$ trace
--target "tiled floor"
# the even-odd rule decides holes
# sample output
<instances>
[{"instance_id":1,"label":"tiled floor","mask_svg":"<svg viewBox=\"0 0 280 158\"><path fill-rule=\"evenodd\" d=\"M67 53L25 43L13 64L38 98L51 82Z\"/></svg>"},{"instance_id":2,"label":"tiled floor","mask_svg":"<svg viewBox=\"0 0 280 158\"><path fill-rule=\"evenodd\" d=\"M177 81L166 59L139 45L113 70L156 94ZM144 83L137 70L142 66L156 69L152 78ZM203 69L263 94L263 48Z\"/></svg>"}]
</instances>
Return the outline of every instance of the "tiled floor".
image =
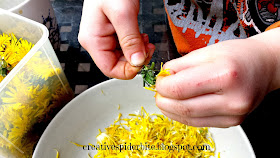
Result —
<instances>
[{"instance_id":1,"label":"tiled floor","mask_svg":"<svg viewBox=\"0 0 280 158\"><path fill-rule=\"evenodd\" d=\"M59 59L71 86L77 96L79 94L88 88L103 81L109 79L102 74L96 66L87 52L80 45L77 39L79 28L83 3L83 0L51 0L56 16L57 20L60 30L60 35L61 41L60 52L56 52ZM162 0L140 0L139 24L140 32L146 33L150 36L150 41L156 45L156 50L152 59L152 61L157 61L157 67L159 68L161 62L165 62L169 60L178 56L174 45L169 35L168 25L166 23L166 17Z\"/></svg>"}]
</instances>

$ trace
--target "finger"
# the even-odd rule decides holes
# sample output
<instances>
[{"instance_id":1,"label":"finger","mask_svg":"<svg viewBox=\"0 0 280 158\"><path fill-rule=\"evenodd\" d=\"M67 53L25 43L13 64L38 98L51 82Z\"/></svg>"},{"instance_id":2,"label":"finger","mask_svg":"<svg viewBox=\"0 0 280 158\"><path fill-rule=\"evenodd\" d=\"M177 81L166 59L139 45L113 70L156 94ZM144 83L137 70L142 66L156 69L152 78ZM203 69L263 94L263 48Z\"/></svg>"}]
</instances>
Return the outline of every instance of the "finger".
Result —
<instances>
[{"instance_id":1,"label":"finger","mask_svg":"<svg viewBox=\"0 0 280 158\"><path fill-rule=\"evenodd\" d=\"M84 43L83 47L88 51L95 63L98 67L106 76L114 78L125 79L130 79L134 77L138 72L141 68L142 67L136 67L132 66L125 60L121 59L123 55L122 51L116 49L116 45L117 45L114 35L110 36L106 36L98 37L100 36L95 36L89 39L87 37Z\"/></svg>"},{"instance_id":2,"label":"finger","mask_svg":"<svg viewBox=\"0 0 280 158\"><path fill-rule=\"evenodd\" d=\"M147 45L149 42L149 38L148 34L144 33L142 33L141 36L143 41L145 45L145 47L147 48ZM118 44L117 43L117 48L121 48L119 42L117 42ZM147 53L147 49L146 49L146 51ZM116 38L117 40L117 35Z\"/></svg>"},{"instance_id":3,"label":"finger","mask_svg":"<svg viewBox=\"0 0 280 158\"><path fill-rule=\"evenodd\" d=\"M85 0L84 3L83 14L80 27L79 37L79 41L81 44L89 53L98 67L106 76L114 78L125 79L130 79L134 77L141 68L142 67L134 67L129 64L126 60L122 60L123 55L122 51L116 49L118 43L115 37L115 29L108 18L104 13L101 8L103 1L97 1Z\"/></svg>"},{"instance_id":4,"label":"finger","mask_svg":"<svg viewBox=\"0 0 280 158\"><path fill-rule=\"evenodd\" d=\"M105 75L109 77L123 79L130 79L134 77L141 69L141 67L138 67L132 66L127 62L126 58L123 58L123 52L119 50L101 50L99 51L95 49L98 45L97 44L95 48L94 46L96 45L91 45L94 47L88 47L87 50L94 53L90 53L96 64ZM148 51L148 56L145 61L145 64L148 64L151 59L153 54L155 50L155 46L151 43L147 43L144 48ZM99 39L107 38L110 39L111 37L111 43L115 42L114 41L114 36L110 36L106 37L100 37ZM103 41L101 40L96 40L99 41ZM95 38L91 39L94 40ZM147 39L145 40L148 42ZM99 44L102 45L102 43ZM110 62L107 61L112 61Z\"/></svg>"},{"instance_id":5,"label":"finger","mask_svg":"<svg viewBox=\"0 0 280 158\"><path fill-rule=\"evenodd\" d=\"M121 3L118 1L107 1L110 3L105 3L103 9L104 12L108 17L115 29L124 55L129 63L134 66L142 66L144 63L147 56L147 53L145 47L144 41L142 40L138 25L138 19L137 19L139 7L139 0L122 0Z\"/></svg>"},{"instance_id":6,"label":"finger","mask_svg":"<svg viewBox=\"0 0 280 158\"><path fill-rule=\"evenodd\" d=\"M144 64L146 65L150 63L150 61L152 58L153 54L155 50L155 46L152 44L150 43L146 45L148 54L148 57L146 59Z\"/></svg>"},{"instance_id":7,"label":"finger","mask_svg":"<svg viewBox=\"0 0 280 158\"><path fill-rule=\"evenodd\" d=\"M114 28L106 16L105 16L100 8L100 4L99 3L97 3L101 1L97 1L85 0L84 2L82 18L81 19L80 28L78 38L81 45L91 54L96 52L97 51L110 50L114 50L116 47L117 43L114 37L115 37L115 30Z\"/></svg>"},{"instance_id":8,"label":"finger","mask_svg":"<svg viewBox=\"0 0 280 158\"><path fill-rule=\"evenodd\" d=\"M182 57L169 61L166 63L165 63L163 68L165 69L169 69L175 72L176 73L180 71L188 68L202 65L208 63L212 63L216 61L217 56L222 57L228 55L223 52L227 52L230 50L226 47L220 45L224 45L226 41L223 42L220 42L216 44L201 48L193 51Z\"/></svg>"},{"instance_id":9,"label":"finger","mask_svg":"<svg viewBox=\"0 0 280 158\"><path fill-rule=\"evenodd\" d=\"M107 36L115 34L115 29L107 17L103 12L101 9L101 5L102 5L100 1L84 0L83 11L82 10L83 13L81 19L80 27L79 36L86 37L89 39L92 37L98 36L99 37Z\"/></svg>"},{"instance_id":10,"label":"finger","mask_svg":"<svg viewBox=\"0 0 280 158\"><path fill-rule=\"evenodd\" d=\"M203 48L193 51L182 57L175 59L169 61L165 63L163 67L164 69L168 69L176 73L182 70L193 67L198 66L202 64L208 63L213 61L214 57L212 56L210 51L211 51L210 47L212 46L208 46L207 49Z\"/></svg>"},{"instance_id":11,"label":"finger","mask_svg":"<svg viewBox=\"0 0 280 158\"><path fill-rule=\"evenodd\" d=\"M154 53L153 52L155 51L151 51L155 49L155 46L153 44L149 43L149 38L148 34L144 33L142 33L141 36L144 42L146 51L148 54L147 53L147 58L150 57L150 52ZM117 48L120 48L119 42L117 45ZM127 61L124 57L122 60L125 61L123 60Z\"/></svg>"},{"instance_id":12,"label":"finger","mask_svg":"<svg viewBox=\"0 0 280 158\"><path fill-rule=\"evenodd\" d=\"M227 81L229 75L227 71L222 70L220 71L222 65L217 64L207 63L202 65L185 69L178 72L169 76L163 77L158 77L156 83L158 93L165 97L176 99L186 99L206 94L216 93L221 95L223 92L223 88L227 85L231 85Z\"/></svg>"},{"instance_id":13,"label":"finger","mask_svg":"<svg viewBox=\"0 0 280 158\"><path fill-rule=\"evenodd\" d=\"M145 46L147 54L147 57L145 61L145 65L149 64L150 61L152 57L155 50L155 46L152 44L147 42L149 42L149 39L147 38L148 36L142 34L142 37L146 39L144 39L145 43ZM122 61L127 61L124 57L123 55L120 59Z\"/></svg>"},{"instance_id":14,"label":"finger","mask_svg":"<svg viewBox=\"0 0 280 158\"><path fill-rule=\"evenodd\" d=\"M145 45L146 51L146 53L148 48L149 50L148 46L149 42L149 38L148 34L144 33L142 33L141 36L143 41ZM117 42L117 49L120 48L121 48L119 42ZM117 40L117 37L116 38ZM147 56L148 56L148 55L147 54Z\"/></svg>"},{"instance_id":15,"label":"finger","mask_svg":"<svg viewBox=\"0 0 280 158\"><path fill-rule=\"evenodd\" d=\"M156 48L153 44L149 43L145 45L147 46L146 47L148 51L147 57L150 58L151 58Z\"/></svg>"},{"instance_id":16,"label":"finger","mask_svg":"<svg viewBox=\"0 0 280 158\"><path fill-rule=\"evenodd\" d=\"M204 117L208 116L225 115L231 115L230 111L227 108L226 102L223 96L215 94L212 94L204 95L192 98L185 100L177 100L163 97L159 94L157 95L156 96L156 105L162 110L171 113L179 115L185 117Z\"/></svg>"},{"instance_id":17,"label":"finger","mask_svg":"<svg viewBox=\"0 0 280 158\"><path fill-rule=\"evenodd\" d=\"M189 117L184 117L171 113L163 111L161 112L166 116L171 119L187 125L197 127L214 127L225 128L233 126L240 125L243 121L245 118L245 116L217 116L203 117L195 118Z\"/></svg>"},{"instance_id":18,"label":"finger","mask_svg":"<svg viewBox=\"0 0 280 158\"><path fill-rule=\"evenodd\" d=\"M145 65L149 64L150 61L155 50L155 46L153 44L149 43L149 38L148 34L142 33L141 35L144 42L147 54L147 57L144 64Z\"/></svg>"}]
</instances>

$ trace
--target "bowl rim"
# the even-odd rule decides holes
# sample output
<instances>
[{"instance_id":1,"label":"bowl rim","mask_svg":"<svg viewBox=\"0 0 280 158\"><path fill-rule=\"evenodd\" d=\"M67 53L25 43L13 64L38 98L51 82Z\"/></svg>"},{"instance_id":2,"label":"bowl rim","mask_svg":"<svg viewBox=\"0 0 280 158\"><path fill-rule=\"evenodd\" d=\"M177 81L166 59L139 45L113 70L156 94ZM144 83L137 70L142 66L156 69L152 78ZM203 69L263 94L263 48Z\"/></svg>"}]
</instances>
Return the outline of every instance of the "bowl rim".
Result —
<instances>
[{"instance_id":1,"label":"bowl rim","mask_svg":"<svg viewBox=\"0 0 280 158\"><path fill-rule=\"evenodd\" d=\"M27 4L30 0L25 0L19 3L15 6L12 7L8 9L7 10L12 12L18 9Z\"/></svg>"}]
</instances>

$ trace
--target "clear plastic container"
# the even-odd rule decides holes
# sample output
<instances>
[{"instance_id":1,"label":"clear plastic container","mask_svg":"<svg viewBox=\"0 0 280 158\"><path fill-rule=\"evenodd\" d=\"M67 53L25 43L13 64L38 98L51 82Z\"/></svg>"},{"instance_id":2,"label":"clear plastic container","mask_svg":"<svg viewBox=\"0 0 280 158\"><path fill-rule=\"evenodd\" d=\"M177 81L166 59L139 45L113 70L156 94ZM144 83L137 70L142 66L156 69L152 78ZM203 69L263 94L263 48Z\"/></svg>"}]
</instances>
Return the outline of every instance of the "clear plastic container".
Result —
<instances>
[{"instance_id":1,"label":"clear plastic container","mask_svg":"<svg viewBox=\"0 0 280 158\"><path fill-rule=\"evenodd\" d=\"M14 158L12 157L18 158L31 157L36 144L44 130L50 121L60 109L70 101L74 96L73 92L71 89L54 51L48 38L48 29L43 25L23 17L4 10L0 9L0 34L6 33L7 34L13 33L18 39L22 38L34 44L34 47L25 56L4 79L0 84L0 158Z\"/></svg>"},{"instance_id":2,"label":"clear plastic container","mask_svg":"<svg viewBox=\"0 0 280 158\"><path fill-rule=\"evenodd\" d=\"M59 26L58 28L56 17L51 3L50 0L0 0L0 8L7 10L25 17L43 24L48 28L49 32L49 39L55 51L59 51L60 47L60 41Z\"/></svg>"}]
</instances>

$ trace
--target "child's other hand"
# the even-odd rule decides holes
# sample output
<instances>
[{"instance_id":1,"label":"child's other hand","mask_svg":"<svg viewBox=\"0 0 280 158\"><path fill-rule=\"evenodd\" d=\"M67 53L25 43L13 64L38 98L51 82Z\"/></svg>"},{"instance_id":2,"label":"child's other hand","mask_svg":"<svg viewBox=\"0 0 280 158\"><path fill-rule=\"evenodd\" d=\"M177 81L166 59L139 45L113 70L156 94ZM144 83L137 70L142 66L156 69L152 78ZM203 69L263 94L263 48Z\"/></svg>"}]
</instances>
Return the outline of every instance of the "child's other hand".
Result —
<instances>
[{"instance_id":1,"label":"child's other hand","mask_svg":"<svg viewBox=\"0 0 280 158\"><path fill-rule=\"evenodd\" d=\"M240 124L243 120L263 99L266 94L273 89L271 85L273 79L275 68L275 58L269 52L267 46L257 40L251 38L242 40L233 40L219 43L200 49L180 58L168 62L164 65L164 69L169 69L172 75L165 77L159 77L156 82L156 88L158 92L156 99L157 105L166 116L170 118L185 124L195 126L228 127Z\"/></svg>"},{"instance_id":2,"label":"child's other hand","mask_svg":"<svg viewBox=\"0 0 280 158\"><path fill-rule=\"evenodd\" d=\"M114 78L125 79L130 79L134 77L141 68L141 66L149 62L155 49L154 45L150 43L147 34L140 34L138 26L138 22L137 18L139 10L139 0L85 0L84 5L83 12L78 39L81 44L89 53L98 67L106 76Z\"/></svg>"}]
</instances>

